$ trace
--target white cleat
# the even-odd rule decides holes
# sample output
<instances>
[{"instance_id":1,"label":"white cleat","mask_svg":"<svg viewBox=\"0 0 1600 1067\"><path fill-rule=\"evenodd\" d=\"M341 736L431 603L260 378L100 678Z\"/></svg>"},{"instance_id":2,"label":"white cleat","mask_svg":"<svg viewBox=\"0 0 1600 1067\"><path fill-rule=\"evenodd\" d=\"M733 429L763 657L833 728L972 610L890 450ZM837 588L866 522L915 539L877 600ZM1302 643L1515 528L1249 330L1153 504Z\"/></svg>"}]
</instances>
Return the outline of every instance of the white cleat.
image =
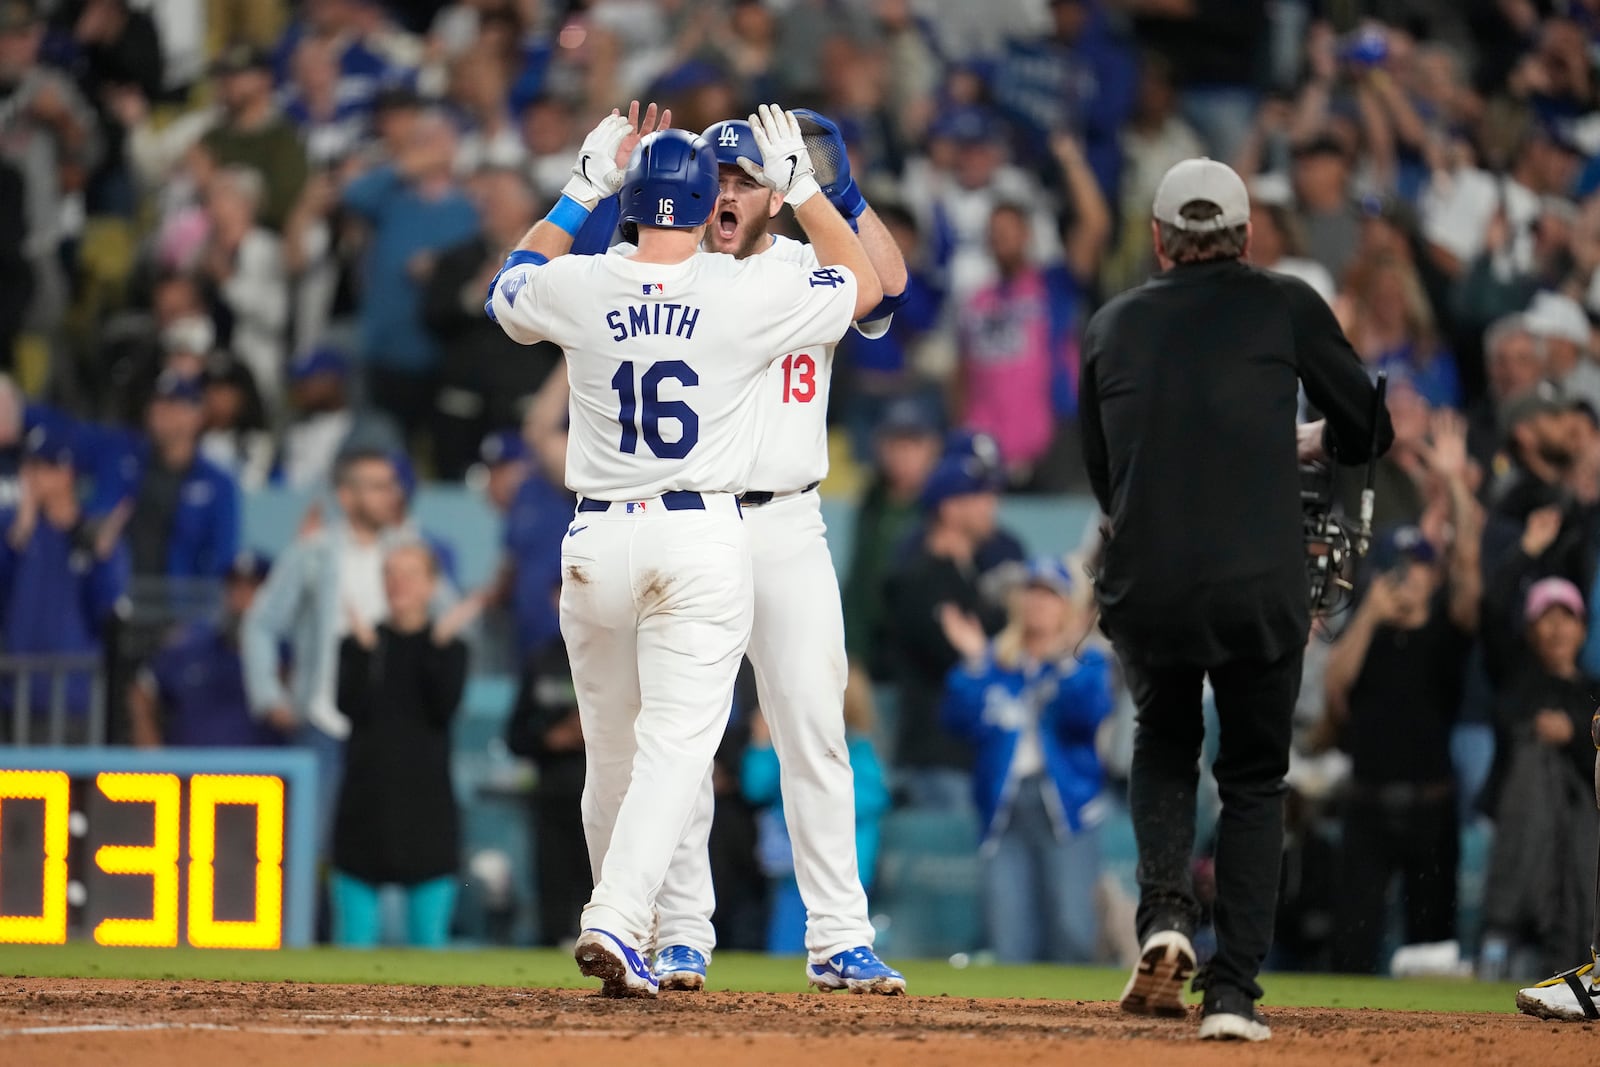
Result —
<instances>
[{"instance_id":1,"label":"white cleat","mask_svg":"<svg viewBox=\"0 0 1600 1067\"><path fill-rule=\"evenodd\" d=\"M1135 1014L1174 1017L1183 1017L1188 1013L1184 998L1184 987L1193 975L1197 965L1196 954L1188 937L1178 930L1164 930L1151 935L1144 943L1139 960L1120 998L1120 1004L1123 1011Z\"/></svg>"},{"instance_id":2,"label":"white cleat","mask_svg":"<svg viewBox=\"0 0 1600 1067\"><path fill-rule=\"evenodd\" d=\"M602 994L609 997L656 997L660 985L641 955L615 934L593 927L581 933L574 947L574 957L583 976L602 979Z\"/></svg>"},{"instance_id":3,"label":"white cleat","mask_svg":"<svg viewBox=\"0 0 1600 1067\"><path fill-rule=\"evenodd\" d=\"M1520 1012L1537 1018L1561 1021L1586 1022L1600 1020L1600 1006L1596 1002L1600 995L1600 980L1595 973L1595 963L1591 962L1519 991L1516 995L1516 1006Z\"/></svg>"}]
</instances>

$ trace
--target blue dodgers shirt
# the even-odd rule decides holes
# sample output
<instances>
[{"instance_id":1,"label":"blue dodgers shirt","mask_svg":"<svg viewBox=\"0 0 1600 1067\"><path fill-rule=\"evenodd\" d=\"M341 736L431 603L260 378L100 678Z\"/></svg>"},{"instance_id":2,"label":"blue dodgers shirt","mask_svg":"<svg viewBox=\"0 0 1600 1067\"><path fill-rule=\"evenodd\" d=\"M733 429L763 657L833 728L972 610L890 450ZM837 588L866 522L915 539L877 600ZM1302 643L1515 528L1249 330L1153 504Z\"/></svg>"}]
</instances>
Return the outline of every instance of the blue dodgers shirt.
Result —
<instances>
[{"instance_id":1,"label":"blue dodgers shirt","mask_svg":"<svg viewBox=\"0 0 1600 1067\"><path fill-rule=\"evenodd\" d=\"M535 472L522 483L506 518L504 545L515 570L512 604L518 650L524 658L539 650L560 634L557 598L560 582L561 544L574 513L574 498L563 489L554 486Z\"/></svg>"},{"instance_id":2,"label":"blue dodgers shirt","mask_svg":"<svg viewBox=\"0 0 1600 1067\"><path fill-rule=\"evenodd\" d=\"M251 716L243 678L243 667L238 645L223 631L213 626L195 626L181 633L176 641L159 652L149 664L149 676L154 682L165 723L163 743L173 746L256 746L280 743L281 736Z\"/></svg>"},{"instance_id":3,"label":"blue dodgers shirt","mask_svg":"<svg viewBox=\"0 0 1600 1067\"><path fill-rule=\"evenodd\" d=\"M360 321L363 356L369 363L417 375L434 367L439 351L432 335L421 321L422 288L411 272L410 262L417 253L438 251L466 241L478 232L478 217L467 197L455 190L434 201L418 196L392 166L383 166L353 181L344 192L343 205L372 224L372 239L365 255Z\"/></svg>"},{"instance_id":4,"label":"blue dodgers shirt","mask_svg":"<svg viewBox=\"0 0 1600 1067\"><path fill-rule=\"evenodd\" d=\"M130 561L126 546L120 543L108 560L98 560L77 529L60 530L41 517L28 544L19 552L12 549L8 539L0 537L0 625L8 654L95 653L101 651L103 628L129 581ZM90 686L87 674L69 677L65 690L66 708L76 715L88 713ZM51 679L37 674L29 683L30 706L41 713L49 708ZM16 699L12 680L0 687L0 703L9 708Z\"/></svg>"}]
</instances>

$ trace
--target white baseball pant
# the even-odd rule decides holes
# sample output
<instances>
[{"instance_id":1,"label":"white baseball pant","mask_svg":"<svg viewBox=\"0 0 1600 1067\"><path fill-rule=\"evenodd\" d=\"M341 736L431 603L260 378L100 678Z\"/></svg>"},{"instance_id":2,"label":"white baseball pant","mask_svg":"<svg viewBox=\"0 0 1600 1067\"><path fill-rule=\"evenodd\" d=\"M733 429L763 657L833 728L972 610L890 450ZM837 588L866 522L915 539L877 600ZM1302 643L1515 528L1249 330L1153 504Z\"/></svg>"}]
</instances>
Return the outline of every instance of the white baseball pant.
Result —
<instances>
[{"instance_id":1,"label":"white baseball pant","mask_svg":"<svg viewBox=\"0 0 1600 1067\"><path fill-rule=\"evenodd\" d=\"M756 676L758 696L780 764L780 785L798 885L808 913L806 940L809 958L820 962L848 948L873 945L874 935L857 864L853 773L848 760L842 702L847 673L842 610L838 582L826 542L819 495L814 490L744 509L754 566L755 618L748 653ZM709 955L715 943L711 919L715 904L707 849L714 803L710 774L703 779L692 817L657 899L659 945L685 944Z\"/></svg>"},{"instance_id":2,"label":"white baseball pant","mask_svg":"<svg viewBox=\"0 0 1600 1067\"><path fill-rule=\"evenodd\" d=\"M647 952L653 940L656 897L727 726L736 675L750 635L753 611L751 567L747 535L734 496L706 493L704 510L667 510L661 500L612 505L606 512L578 512L563 542L560 623L570 658L585 743L587 772L581 810L596 888L582 916L582 927L606 929Z\"/></svg>"}]
</instances>

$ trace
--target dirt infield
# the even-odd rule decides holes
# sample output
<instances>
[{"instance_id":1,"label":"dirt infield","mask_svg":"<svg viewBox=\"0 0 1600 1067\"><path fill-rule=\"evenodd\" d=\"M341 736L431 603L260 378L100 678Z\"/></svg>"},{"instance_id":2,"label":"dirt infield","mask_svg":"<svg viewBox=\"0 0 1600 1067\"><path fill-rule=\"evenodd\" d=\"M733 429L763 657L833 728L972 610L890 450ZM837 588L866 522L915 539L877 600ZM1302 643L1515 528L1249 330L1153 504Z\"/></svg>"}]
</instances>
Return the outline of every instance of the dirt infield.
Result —
<instances>
[{"instance_id":1,"label":"dirt infield","mask_svg":"<svg viewBox=\"0 0 1600 1067\"><path fill-rule=\"evenodd\" d=\"M722 993L669 995L655 1002L604 1000L591 992L473 988L14 978L0 980L0 1061L11 1067L407 1067L415 1065L593 1065L619 1054L636 1063L675 1062L704 1067L814 1067L819 1062L881 1067L1083 1062L1108 1067L1166 1063L1179 1052L1185 1067L1451 1064L1520 1067L1592 1057L1597 1036L1591 1024L1557 1025L1520 1017L1282 1008L1268 1011L1275 1038L1265 1046L1203 1045L1194 1039L1194 1022L1137 1020L1100 1003Z\"/></svg>"}]
</instances>

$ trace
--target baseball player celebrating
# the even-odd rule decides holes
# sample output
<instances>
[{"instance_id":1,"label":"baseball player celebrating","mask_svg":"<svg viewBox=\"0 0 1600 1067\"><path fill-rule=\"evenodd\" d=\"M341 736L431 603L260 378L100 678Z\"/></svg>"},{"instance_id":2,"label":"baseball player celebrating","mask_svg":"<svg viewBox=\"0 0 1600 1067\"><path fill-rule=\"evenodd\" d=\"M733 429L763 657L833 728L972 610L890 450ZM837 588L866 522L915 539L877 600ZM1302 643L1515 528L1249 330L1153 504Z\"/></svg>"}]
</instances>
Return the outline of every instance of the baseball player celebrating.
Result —
<instances>
[{"instance_id":1,"label":"baseball player celebrating","mask_svg":"<svg viewBox=\"0 0 1600 1067\"><path fill-rule=\"evenodd\" d=\"M847 675L842 608L816 488L828 469L826 417L835 346L831 344L794 349L769 368L759 396L766 417L747 492L741 496L754 563L755 615L748 655L755 671L759 699L780 762L782 803L793 849L796 876L807 911L807 982L815 989L904 994L906 980L873 953L874 933L857 865L853 774L848 760L842 702ZM813 271L819 264L813 247L768 231L786 197L762 176L773 149L750 123L731 119L704 131L720 166L720 192L702 247L747 261L778 261ZM699 803L660 894L656 975L665 989L702 989L714 939L711 917L715 906L707 848L715 800L708 776ZM857 327L867 336L881 336L906 287L907 270L896 242L856 188L837 126L813 112L797 110L825 195L858 232L887 298Z\"/></svg>"},{"instance_id":2,"label":"baseball player celebrating","mask_svg":"<svg viewBox=\"0 0 1600 1067\"><path fill-rule=\"evenodd\" d=\"M820 193L796 118L764 105L758 118L772 163L763 178L788 198L823 264L813 271L765 257L741 261L698 251L718 194L715 155L703 138L667 128L653 134L654 104L639 124L636 103L626 119L614 112L588 134L559 203L527 235L491 284L486 310L520 344L549 340L565 349L571 400L566 482L580 499L563 545L560 618L570 657L587 751L583 815L596 885L574 953L583 975L600 978L608 995L654 996L659 983L641 954L654 932L657 893L695 807L728 718L735 675L749 639L753 610L750 552L736 494L748 485L763 409L754 401L770 364L790 353L831 344L882 299L881 288L857 237ZM638 248L632 256L569 256L572 240L597 203L621 189L622 220L638 225Z\"/></svg>"}]
</instances>

